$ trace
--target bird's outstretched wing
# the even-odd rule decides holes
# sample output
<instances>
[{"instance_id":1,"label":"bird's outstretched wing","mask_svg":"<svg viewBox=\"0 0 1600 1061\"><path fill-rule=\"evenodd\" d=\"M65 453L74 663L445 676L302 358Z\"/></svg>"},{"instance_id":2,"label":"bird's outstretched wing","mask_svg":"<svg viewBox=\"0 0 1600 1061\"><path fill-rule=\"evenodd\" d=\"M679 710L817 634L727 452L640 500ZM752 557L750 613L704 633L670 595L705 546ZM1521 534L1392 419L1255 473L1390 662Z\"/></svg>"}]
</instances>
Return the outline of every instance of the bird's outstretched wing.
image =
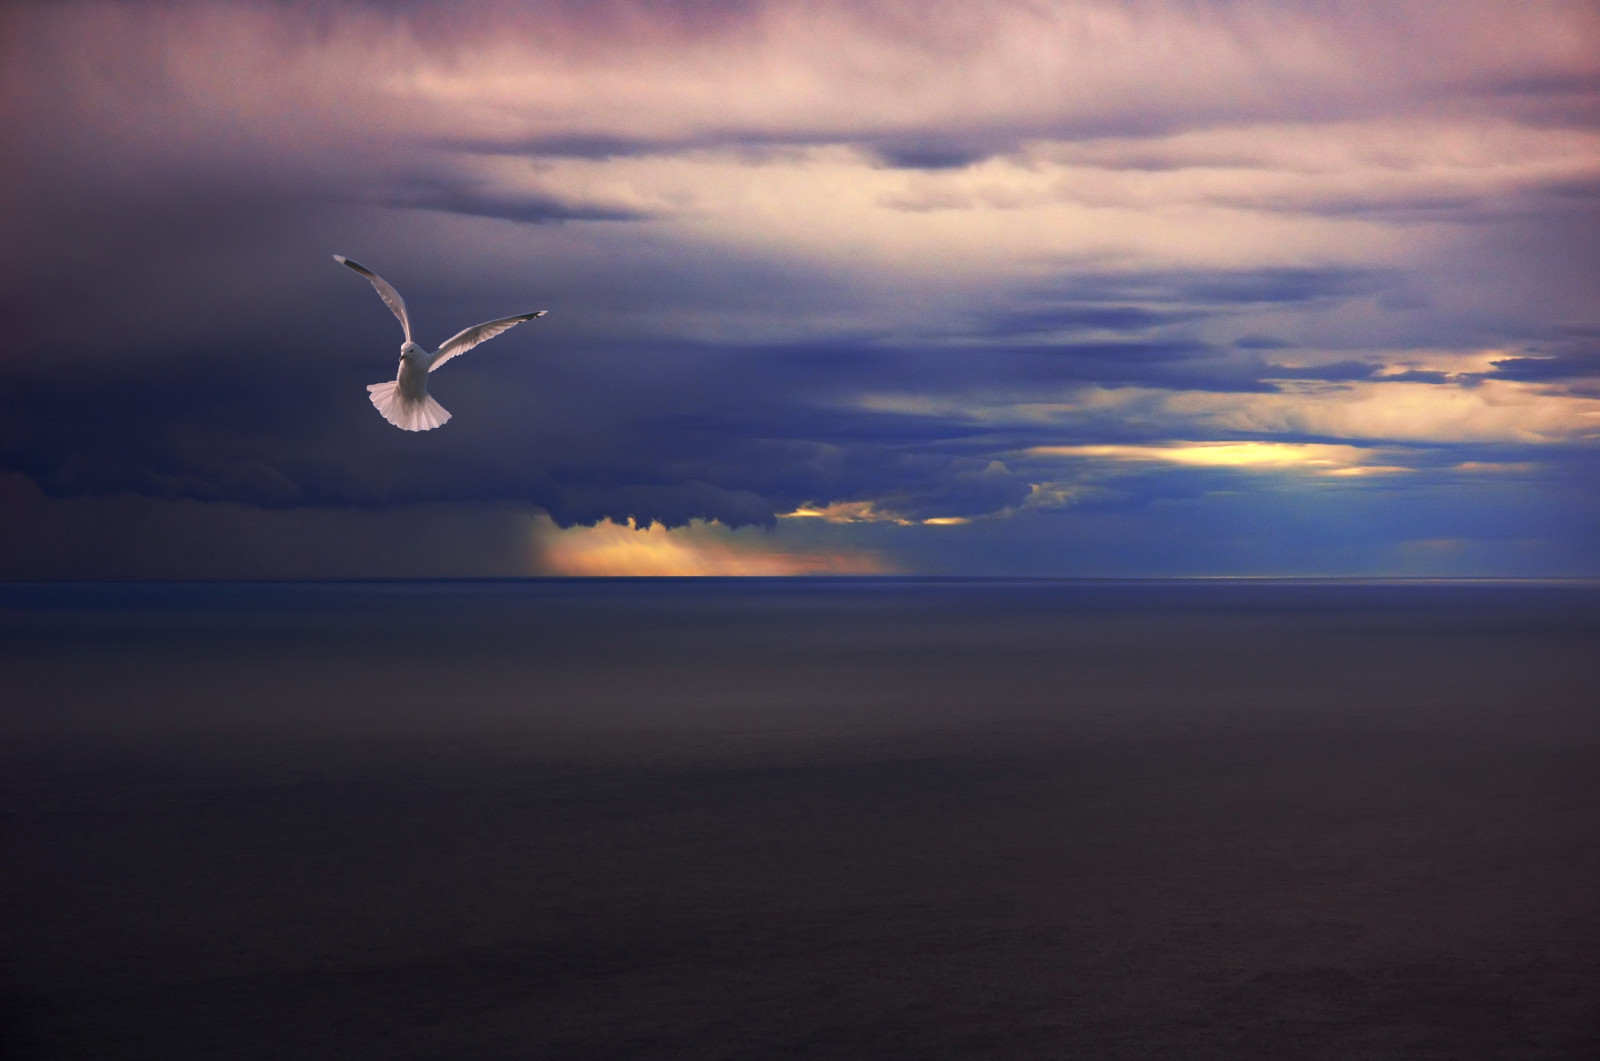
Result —
<instances>
[{"instance_id":1,"label":"bird's outstretched wing","mask_svg":"<svg viewBox=\"0 0 1600 1061\"><path fill-rule=\"evenodd\" d=\"M412 342L412 334L404 301L395 288L382 278L359 263L339 255L335 254L334 259L369 280L380 296L402 324L406 342Z\"/></svg>"},{"instance_id":2,"label":"bird's outstretched wing","mask_svg":"<svg viewBox=\"0 0 1600 1061\"><path fill-rule=\"evenodd\" d=\"M430 373L452 358L499 334L524 321L543 316L548 311L541 310L533 312L490 321L465 329L445 342L434 355L429 365Z\"/></svg>"}]
</instances>

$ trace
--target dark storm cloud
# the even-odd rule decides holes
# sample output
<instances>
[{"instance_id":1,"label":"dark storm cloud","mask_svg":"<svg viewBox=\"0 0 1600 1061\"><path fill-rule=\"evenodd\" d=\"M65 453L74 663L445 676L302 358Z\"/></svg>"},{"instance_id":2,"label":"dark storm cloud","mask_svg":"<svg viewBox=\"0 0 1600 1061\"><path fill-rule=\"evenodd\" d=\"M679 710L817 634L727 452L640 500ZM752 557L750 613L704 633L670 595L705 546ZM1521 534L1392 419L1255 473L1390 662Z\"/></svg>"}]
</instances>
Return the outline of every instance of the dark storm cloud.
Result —
<instances>
[{"instance_id":1,"label":"dark storm cloud","mask_svg":"<svg viewBox=\"0 0 1600 1061\"><path fill-rule=\"evenodd\" d=\"M1380 361L1342 360L1302 366L1288 366L1271 363L1257 366L1254 370L1263 381L1298 380L1335 383L1348 382L1447 384L1470 382L1470 378L1435 370L1415 370L1387 371L1387 366Z\"/></svg>"},{"instance_id":2,"label":"dark storm cloud","mask_svg":"<svg viewBox=\"0 0 1600 1061\"><path fill-rule=\"evenodd\" d=\"M1202 319L1208 315L1207 311L1192 309L1153 309L1145 306L1108 304L1102 305L1076 303L1016 310L995 314L980 325L983 334L998 336L1073 331L1101 330L1124 332L1134 332Z\"/></svg>"},{"instance_id":3,"label":"dark storm cloud","mask_svg":"<svg viewBox=\"0 0 1600 1061\"><path fill-rule=\"evenodd\" d=\"M1039 441L1030 435L997 438L965 421L826 407L829 389L805 393L802 372L762 372L758 350L746 370L730 372L719 351L681 352L673 367L696 380L695 409L631 416L625 408L646 398L647 379L630 395L619 395L617 382L597 376L570 382L557 407L516 374L500 381L491 396L441 381L434 388L462 415L452 436L425 440L395 432L364 408L361 371L324 369L320 352L290 364L275 383L258 380L252 355L224 364L204 351L169 360L162 371L106 372L97 386L47 376L18 381L0 399L7 426L0 459L55 497L123 495L230 502L265 507L373 507L443 501L515 501L543 508L562 525L610 519L679 525L695 518L715 518L731 526L771 523L775 514L811 500L867 497L890 499L899 513L914 518L981 515L1014 505L1029 491L1021 477L991 466L989 452ZM867 358L867 378L894 379Z\"/></svg>"},{"instance_id":4,"label":"dark storm cloud","mask_svg":"<svg viewBox=\"0 0 1600 1061\"><path fill-rule=\"evenodd\" d=\"M1040 302L1053 299L1068 304L1109 309L1128 304L1152 316L1142 321L1128 320L1127 327L1214 316L1231 309L1248 309L1264 305L1293 305L1317 302L1336 303L1405 289L1405 273L1393 268L1341 266L1311 267L1268 266L1256 268L1177 269L1089 273L1065 273L1051 289L1034 292Z\"/></svg>"},{"instance_id":5,"label":"dark storm cloud","mask_svg":"<svg viewBox=\"0 0 1600 1061\"><path fill-rule=\"evenodd\" d=\"M1396 193L1336 194L1317 196L1285 196L1257 195L1235 201L1238 206L1250 209L1335 218L1359 218L1395 225L1414 225L1435 223L1482 224L1541 214L1562 216L1575 205L1600 199L1600 183L1588 177L1544 177L1527 180L1524 186L1513 191L1491 188L1476 192L1442 194L1426 192Z\"/></svg>"},{"instance_id":6,"label":"dark storm cloud","mask_svg":"<svg viewBox=\"0 0 1600 1061\"><path fill-rule=\"evenodd\" d=\"M927 465L926 474L918 475L920 469L908 467L903 463L895 468L896 475L893 485L874 496L876 501L888 510L910 519L966 518L987 516L1017 506L1029 495L1031 488L1026 478L994 462L982 466L958 465L953 470L930 457L922 457L920 463Z\"/></svg>"},{"instance_id":7,"label":"dark storm cloud","mask_svg":"<svg viewBox=\"0 0 1600 1061\"><path fill-rule=\"evenodd\" d=\"M1272 392L1275 380L1445 382L1447 375L1433 372L1386 373L1381 361L1350 359L1306 366L1287 366L1261 361L1254 353L1288 348L1294 344L1268 336L1246 334L1225 348L1196 337L1195 327L1267 307L1337 306L1353 300L1407 291L1408 278L1398 270L1366 268L1274 268L1130 272L1064 276L1055 292L979 316L969 333L994 365L1010 365L1017 379L1223 392ZM1083 332L1122 333L1116 340L1069 340L1064 337Z\"/></svg>"},{"instance_id":8,"label":"dark storm cloud","mask_svg":"<svg viewBox=\"0 0 1600 1061\"><path fill-rule=\"evenodd\" d=\"M1546 71L1494 79L1481 87L1482 94L1527 119L1545 123L1577 126L1600 127L1600 75L1586 71Z\"/></svg>"},{"instance_id":9,"label":"dark storm cloud","mask_svg":"<svg viewBox=\"0 0 1600 1061\"><path fill-rule=\"evenodd\" d=\"M688 147L709 146L717 141L700 142L632 137L604 134L576 132L549 134L530 138L498 139L481 138L457 140L446 138L441 146L473 154L523 156L534 158L570 158L597 161L676 152Z\"/></svg>"},{"instance_id":10,"label":"dark storm cloud","mask_svg":"<svg viewBox=\"0 0 1600 1061\"><path fill-rule=\"evenodd\" d=\"M610 519L677 524L711 517L733 526L762 523L809 500L884 498L909 519L979 515L1013 506L1029 492L1026 481L992 465L995 454L1041 441L1037 435L984 428L966 419L851 407L852 393L909 388L958 397L973 386L1027 388L1042 382L1270 390L1244 370L1205 363L1206 348L1192 342L1104 342L983 350L894 344L857 338L772 346L633 341L617 361L582 343L547 352L539 335L524 337L525 355L505 349L490 373L463 359L433 389L459 415L450 432L424 438L395 432L367 410L362 387L378 366L290 338L318 330L309 322L303 327L238 340L227 350L166 351L158 361L130 352L88 382L64 372L14 370L0 401L0 461L57 497L135 495L285 508L328 506L374 507L444 501L519 502L543 508L562 525ZM557 393L547 383L551 371L565 380ZM374 309L373 328L393 326Z\"/></svg>"},{"instance_id":11,"label":"dark storm cloud","mask_svg":"<svg viewBox=\"0 0 1600 1061\"><path fill-rule=\"evenodd\" d=\"M1511 96L1540 96L1575 97L1600 100L1600 75L1588 72L1548 72L1499 79L1486 86L1489 92Z\"/></svg>"},{"instance_id":12,"label":"dark storm cloud","mask_svg":"<svg viewBox=\"0 0 1600 1061\"><path fill-rule=\"evenodd\" d=\"M1501 202L1487 196L1463 195L1363 196L1330 197L1318 201L1254 199L1252 204L1261 209L1276 209L1299 214L1313 214L1331 217L1363 217L1405 224L1451 221L1461 222L1489 220L1516 208L1514 204Z\"/></svg>"},{"instance_id":13,"label":"dark storm cloud","mask_svg":"<svg viewBox=\"0 0 1600 1061\"><path fill-rule=\"evenodd\" d=\"M1342 300L1382 293L1394 283L1394 274L1379 269L1338 267L1304 268L1271 267L1260 269L1195 274L1173 278L1171 290L1175 298L1206 303L1244 304L1261 303L1300 303L1321 300Z\"/></svg>"},{"instance_id":14,"label":"dark storm cloud","mask_svg":"<svg viewBox=\"0 0 1600 1061\"><path fill-rule=\"evenodd\" d=\"M639 483L605 486L576 486L563 489L541 505L560 526L590 525L605 519L620 523L631 521L640 526L658 523L669 528L683 526L694 520L715 520L731 527L754 525L771 527L775 522L772 500L749 490L727 489L692 479L659 484Z\"/></svg>"},{"instance_id":15,"label":"dark storm cloud","mask_svg":"<svg viewBox=\"0 0 1600 1061\"><path fill-rule=\"evenodd\" d=\"M1494 371L1485 375L1489 377L1530 382L1553 382L1600 377L1600 350L1589 349L1548 356L1536 356L1512 358L1494 361Z\"/></svg>"},{"instance_id":16,"label":"dark storm cloud","mask_svg":"<svg viewBox=\"0 0 1600 1061\"><path fill-rule=\"evenodd\" d=\"M984 315L977 327L980 333L1001 336L1093 329L1138 333L1222 317L1264 304L1337 303L1403 289L1407 279L1397 270L1347 267L1311 268L1268 267L1256 269L1207 269L1066 273L1048 289L1033 292L1029 301ZM1233 341L1241 349L1280 349L1292 345L1276 338L1251 334Z\"/></svg>"},{"instance_id":17,"label":"dark storm cloud","mask_svg":"<svg viewBox=\"0 0 1600 1061\"><path fill-rule=\"evenodd\" d=\"M330 372L306 358L284 366L277 382L264 385L240 364L218 372L214 358L204 352L171 361L165 372L124 374L109 370L99 388L40 378L7 389L0 403L12 426L0 446L0 459L55 497L140 495L153 498L222 501L267 508L332 507L376 508L429 502L512 501L543 508L563 524L632 517L677 525L696 517L715 518L733 526L772 521L771 506L748 490L723 488L647 465L614 469L559 449L541 452L539 432L468 428L424 447L367 414L357 371ZM467 400L459 388L454 403Z\"/></svg>"},{"instance_id":18,"label":"dark storm cloud","mask_svg":"<svg viewBox=\"0 0 1600 1061\"><path fill-rule=\"evenodd\" d=\"M522 192L513 193L489 189L467 183L435 180L415 180L393 190L383 199L384 205L401 208L429 210L468 216L493 218L529 224L540 224L576 220L603 221L632 221L644 219L651 215L635 209L591 203L570 202L551 195Z\"/></svg>"},{"instance_id":19,"label":"dark storm cloud","mask_svg":"<svg viewBox=\"0 0 1600 1061\"><path fill-rule=\"evenodd\" d=\"M256 349L170 354L154 369L143 363L107 366L92 385L60 373L13 374L0 398L0 461L56 497L139 495L154 498L229 502L266 508L375 507L433 502L519 502L546 510L561 525L611 519L680 525L699 517L731 525L771 524L775 514L817 497L902 495L916 511L949 516L1002 507L1028 492L1025 483L986 470L987 460L937 452L939 441L973 434L969 425L836 409L818 416L809 404L826 401L833 387L794 390L806 373L780 368L767 378L761 351L739 350L746 367L730 371L726 350L683 348L657 366L678 376L687 407L661 415L660 377L620 381L604 371L569 373L562 393L550 395L535 369L519 372L502 361L493 382L480 385L468 365L452 365L452 380L435 380L434 392L460 415L449 436L423 437L395 432L365 407L362 385L373 372L331 351L314 349L285 358L281 343L262 337ZM270 361L278 371L265 378L258 369Z\"/></svg>"},{"instance_id":20,"label":"dark storm cloud","mask_svg":"<svg viewBox=\"0 0 1600 1061\"><path fill-rule=\"evenodd\" d=\"M1600 325L1590 322L1567 321L1552 324L1542 334L1526 344L1526 354L1521 357L1506 357L1491 363L1493 370L1482 374L1482 379L1516 379L1523 382L1549 382L1553 384L1568 384L1600 378Z\"/></svg>"},{"instance_id":21,"label":"dark storm cloud","mask_svg":"<svg viewBox=\"0 0 1600 1061\"><path fill-rule=\"evenodd\" d=\"M959 405L974 391L1025 395L1043 386L1271 394L1274 380L1372 380L1382 365L1354 360L1307 368L1278 367L1181 333L1183 325L1263 300L1342 300L1379 288L1379 275L1349 270L1228 270L1214 274L1182 273L1079 275L1071 286L1109 301L1028 305L977 317L977 332L914 339L849 334L788 343L708 343L648 335L631 337L518 331L460 361L434 381L434 392L459 418L437 436L396 433L367 408L363 386L388 367L390 354L352 359L345 349L354 338L375 354L394 342L393 323L364 289L351 286L335 312L319 302L306 307L320 314L234 337L225 349L127 350L90 380L43 365L14 365L0 400L0 461L56 497L133 495L235 503L273 509L386 506L444 502L519 503L542 508L563 526L609 519L676 526L697 518L760 526L804 503L868 498L906 518L972 517L1011 509L1030 493L1028 478L993 462L1028 446L1112 438L1139 441L1142 429L1103 422L996 427L965 417L863 407L860 394L917 393ZM467 307L415 299L413 317L471 320ZM1175 469L1149 482L1164 490L1192 470ZM1062 341L1077 329L1093 329L1117 338Z\"/></svg>"},{"instance_id":22,"label":"dark storm cloud","mask_svg":"<svg viewBox=\"0 0 1600 1061\"><path fill-rule=\"evenodd\" d=\"M1334 363L1294 367L1272 364L1264 367L1263 375L1271 379L1337 381L1371 380L1385 367L1380 363L1365 361L1347 360Z\"/></svg>"},{"instance_id":23,"label":"dark storm cloud","mask_svg":"<svg viewBox=\"0 0 1600 1061\"><path fill-rule=\"evenodd\" d=\"M859 150L863 155L889 168L915 170L957 170L1017 150L1023 140L1020 134L980 130L970 132L933 129L886 134L860 133L833 128L799 129L745 127L703 130L670 137L636 137L574 133L559 133L532 137L444 139L442 146L475 154L523 157L534 160L575 159L598 161L649 156L670 156L689 152L719 150L759 157L776 149L845 145ZM1063 130L1033 130L1034 136L1063 135Z\"/></svg>"},{"instance_id":24,"label":"dark storm cloud","mask_svg":"<svg viewBox=\"0 0 1600 1061\"><path fill-rule=\"evenodd\" d=\"M1482 380L1505 380L1550 386L1572 393L1594 394L1596 381L1600 381L1600 326L1586 321L1566 321L1553 323L1536 330L1521 343L1522 352L1517 356L1493 360L1489 371L1462 375L1462 382L1472 384Z\"/></svg>"},{"instance_id":25,"label":"dark storm cloud","mask_svg":"<svg viewBox=\"0 0 1600 1061\"><path fill-rule=\"evenodd\" d=\"M1274 350L1292 348L1294 344L1280 338L1257 334L1249 334L1235 339L1233 345L1238 348L1249 350Z\"/></svg>"},{"instance_id":26,"label":"dark storm cloud","mask_svg":"<svg viewBox=\"0 0 1600 1061\"><path fill-rule=\"evenodd\" d=\"M1035 384L1074 383L1112 388L1134 386L1180 391L1220 392L1225 393L1270 392L1278 389L1263 376L1259 366L1220 357L1213 348L1194 342L1177 341L1169 343L1102 343L1050 345L1015 349L1009 352L1015 379Z\"/></svg>"},{"instance_id":27,"label":"dark storm cloud","mask_svg":"<svg viewBox=\"0 0 1600 1061\"><path fill-rule=\"evenodd\" d=\"M1019 146L1017 140L1000 138L981 140L964 139L960 134L950 135L931 130L919 136L895 138L883 141L866 140L862 146L883 163L894 168L934 170L964 168L994 156L1014 151Z\"/></svg>"},{"instance_id":28,"label":"dark storm cloud","mask_svg":"<svg viewBox=\"0 0 1600 1061\"><path fill-rule=\"evenodd\" d=\"M11 345L0 365L0 463L51 495L270 510L277 527L319 510L371 515L413 505L543 508L563 525L604 519L765 525L801 504L864 500L909 521L1014 512L1051 468L1020 468L1030 446L1230 439L1325 443L1414 428L1415 416L1318 417L1317 402L1380 391L1443 405L1465 388L1574 396L1595 378L1592 342L1546 322L1593 317L1586 242L1594 185L1585 142L1545 128L1501 142L1495 125L1585 99L1587 59L1563 44L1583 14L1541 7L1510 40L1493 5L1471 5L1448 26L1386 5L1281 4L1272 18L1234 4L919 6L845 3L603 3L80 6L32 8L0 58L11 150L0 161L0 304ZM363 387L391 372L398 330L367 288L328 260L337 251L366 262L401 287L423 338L535 305L553 314L450 365L432 389L457 419L424 437L395 432L370 409ZM1188 498L1250 482L1248 471L1142 465L1120 470L1102 498ZM993 181L997 195L916 213L887 206L898 189ZM1387 363L1396 349L1507 353L1478 377ZM1437 160L1396 136L1446 110L1436 159L1472 179L1413 180ZM1171 211L1203 217L1221 203L1231 220L1187 229ZM1566 431L1576 416L1536 418L1523 436ZM1451 438L1477 430L1439 415L1427 427ZM1129 218L1084 237L1101 208ZM1192 168L1202 191L1157 182ZM1467 460L1512 469L1511 451ZM1571 447L1539 459L1572 467Z\"/></svg>"},{"instance_id":29,"label":"dark storm cloud","mask_svg":"<svg viewBox=\"0 0 1600 1061\"><path fill-rule=\"evenodd\" d=\"M1573 179L1562 181L1551 181L1540 190L1549 198L1573 200L1590 205L1600 198L1600 180L1588 179ZM1552 204L1559 208L1567 204Z\"/></svg>"},{"instance_id":30,"label":"dark storm cloud","mask_svg":"<svg viewBox=\"0 0 1600 1061\"><path fill-rule=\"evenodd\" d=\"M1209 349L1205 344L1190 340L1175 340L1166 342L1094 342L1049 344L1038 351L1065 359L1102 365L1155 365L1190 360ZM1019 348L1017 352L1026 353L1035 352L1033 348Z\"/></svg>"},{"instance_id":31,"label":"dark storm cloud","mask_svg":"<svg viewBox=\"0 0 1600 1061\"><path fill-rule=\"evenodd\" d=\"M1115 387L1138 386L1178 390L1249 392L1275 390L1258 363L1231 357L1226 350L1189 337L1070 342L1047 338L1025 343L1013 342L1003 326L1001 339L959 343L934 338L922 343L848 340L835 344L821 338L804 346L787 346L768 350L775 376L795 371L794 385L800 385L808 371L835 370L832 383L811 383L825 394L847 395L851 390L902 389L913 385L921 392L957 398L973 390L1010 388L1020 392L1050 384Z\"/></svg>"},{"instance_id":32,"label":"dark storm cloud","mask_svg":"<svg viewBox=\"0 0 1600 1061\"><path fill-rule=\"evenodd\" d=\"M1439 385L1462 382L1461 376L1434 370L1407 370L1402 372L1390 373L1375 378L1380 382L1411 382Z\"/></svg>"},{"instance_id":33,"label":"dark storm cloud","mask_svg":"<svg viewBox=\"0 0 1600 1061\"><path fill-rule=\"evenodd\" d=\"M367 407L363 388L390 368L395 325L366 289L291 258L325 261L327 237L301 230L286 190L259 185L94 202L98 238L127 273L113 310L91 314L73 349L105 345L117 355L89 378L45 357L0 368L0 466L26 475L50 496L196 500L272 509L389 507L432 503L523 504L546 510L561 526L610 519L680 525L696 518L760 526L806 502L869 499L907 519L982 516L1016 507L1030 492L1029 476L993 462L1032 445L1146 439L1150 429L1102 417L1074 424L995 427L961 415L868 408L855 401L863 393L915 393L959 408L972 393L1025 396L1042 388L1154 388L1173 392L1272 393L1275 380L1372 380L1383 366L1359 359L1297 369L1264 363L1251 354L1276 347L1253 338L1223 348L1197 337L1191 328L1262 306L1338 305L1401 287L1404 277L1387 269L1283 268L1072 273L1042 291L922 338L865 333L817 334L802 342L692 342L647 328L641 335L515 333L450 366L433 390L458 417L445 432L415 437L392 430ZM469 186L418 179L406 185L418 208L528 222L622 218L534 197L500 201ZM37 326L104 298L66 266L40 269L28 320ZM500 304L465 304L460 293L415 288L397 275L424 330L504 313ZM1143 469L1123 497L1190 494L1223 473ZM798 280L782 268L756 282L753 269L715 281L715 293L733 307ZM682 300L711 294L680 256L649 289ZM173 344L137 346L124 325L135 302L143 331L177 336ZM183 321L227 322L227 338L183 338ZM264 321L248 301L262 291L283 293ZM72 234L72 200L54 207Z\"/></svg>"}]
</instances>

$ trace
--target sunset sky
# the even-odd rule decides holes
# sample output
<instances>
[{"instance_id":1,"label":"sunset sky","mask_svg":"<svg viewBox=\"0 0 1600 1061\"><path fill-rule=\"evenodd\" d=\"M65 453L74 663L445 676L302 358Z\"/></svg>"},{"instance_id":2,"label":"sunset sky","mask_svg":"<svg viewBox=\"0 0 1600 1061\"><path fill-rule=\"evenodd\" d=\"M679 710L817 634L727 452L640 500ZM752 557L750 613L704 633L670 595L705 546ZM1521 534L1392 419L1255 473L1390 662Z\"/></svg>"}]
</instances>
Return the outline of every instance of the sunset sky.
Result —
<instances>
[{"instance_id":1,"label":"sunset sky","mask_svg":"<svg viewBox=\"0 0 1600 1061\"><path fill-rule=\"evenodd\" d=\"M0 13L0 313L0 578L202 578L684 574L1600 576L1600 5L1576 2L689 3L14 4ZM549 313L453 361L430 384L454 420L432 433L398 432L369 406L364 385L393 378L401 332L370 288L331 259L336 252L375 268L406 295L418 340L431 347L470 323L544 307Z\"/></svg>"}]
</instances>

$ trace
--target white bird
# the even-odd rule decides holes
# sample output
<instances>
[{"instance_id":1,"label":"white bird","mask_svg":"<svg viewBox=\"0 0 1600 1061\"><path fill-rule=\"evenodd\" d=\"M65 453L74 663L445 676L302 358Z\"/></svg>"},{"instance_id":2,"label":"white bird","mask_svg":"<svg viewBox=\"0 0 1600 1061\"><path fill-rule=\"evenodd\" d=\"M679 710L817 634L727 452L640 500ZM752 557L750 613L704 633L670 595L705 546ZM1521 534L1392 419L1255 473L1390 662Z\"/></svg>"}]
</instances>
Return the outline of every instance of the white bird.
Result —
<instances>
[{"instance_id":1,"label":"white bird","mask_svg":"<svg viewBox=\"0 0 1600 1061\"><path fill-rule=\"evenodd\" d=\"M543 316L547 311L541 310L486 322L465 329L446 341L432 354L414 342L404 301L392 285L359 263L336 254L334 259L369 280L379 295L401 323L405 335L397 377L394 381L368 385L371 402L390 423L406 431L425 431L441 426L452 417L427 391L428 375L450 359L524 321Z\"/></svg>"}]
</instances>

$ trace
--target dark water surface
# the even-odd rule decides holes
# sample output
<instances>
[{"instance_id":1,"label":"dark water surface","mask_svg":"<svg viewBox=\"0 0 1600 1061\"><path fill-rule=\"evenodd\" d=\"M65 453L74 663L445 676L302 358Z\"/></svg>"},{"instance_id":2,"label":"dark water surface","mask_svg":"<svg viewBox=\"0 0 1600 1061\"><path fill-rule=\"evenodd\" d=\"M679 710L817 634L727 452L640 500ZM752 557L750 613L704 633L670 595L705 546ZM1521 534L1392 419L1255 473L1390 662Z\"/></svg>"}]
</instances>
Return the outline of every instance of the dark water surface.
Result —
<instances>
[{"instance_id":1,"label":"dark water surface","mask_svg":"<svg viewBox=\"0 0 1600 1061\"><path fill-rule=\"evenodd\" d=\"M10 1055L27 1058L1600 1058L1600 588L1592 584L1113 583L734 580L498 583L0 587L1 1017Z\"/></svg>"}]
</instances>

